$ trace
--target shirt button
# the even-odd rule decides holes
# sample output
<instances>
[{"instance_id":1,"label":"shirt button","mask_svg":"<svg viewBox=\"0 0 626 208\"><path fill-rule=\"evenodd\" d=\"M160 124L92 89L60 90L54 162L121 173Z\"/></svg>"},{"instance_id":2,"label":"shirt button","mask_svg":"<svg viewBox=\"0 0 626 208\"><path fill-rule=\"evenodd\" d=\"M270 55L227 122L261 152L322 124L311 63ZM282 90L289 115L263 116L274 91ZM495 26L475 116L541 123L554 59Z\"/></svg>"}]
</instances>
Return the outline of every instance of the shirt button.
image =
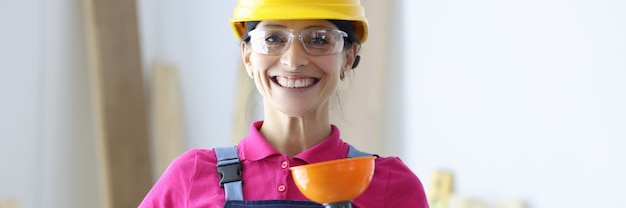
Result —
<instances>
[{"instance_id":1,"label":"shirt button","mask_svg":"<svg viewBox=\"0 0 626 208\"><path fill-rule=\"evenodd\" d=\"M281 165L281 169L282 168L284 169L288 167L288 165L287 161L283 161Z\"/></svg>"},{"instance_id":2,"label":"shirt button","mask_svg":"<svg viewBox=\"0 0 626 208\"><path fill-rule=\"evenodd\" d=\"M280 192L284 192L286 188L285 185L279 185L278 188L279 193Z\"/></svg>"}]
</instances>

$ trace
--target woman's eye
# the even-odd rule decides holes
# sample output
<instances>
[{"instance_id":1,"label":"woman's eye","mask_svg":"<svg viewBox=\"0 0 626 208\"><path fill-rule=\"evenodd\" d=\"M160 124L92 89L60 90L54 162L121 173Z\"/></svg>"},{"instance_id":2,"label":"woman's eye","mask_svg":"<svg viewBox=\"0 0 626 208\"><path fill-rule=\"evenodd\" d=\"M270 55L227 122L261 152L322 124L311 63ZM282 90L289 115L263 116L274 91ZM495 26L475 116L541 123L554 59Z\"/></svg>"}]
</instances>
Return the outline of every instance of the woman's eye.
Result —
<instances>
[{"instance_id":1,"label":"woman's eye","mask_svg":"<svg viewBox=\"0 0 626 208\"><path fill-rule=\"evenodd\" d=\"M285 40L281 35L275 34L271 34L267 36L266 35L265 41L269 43L276 43L285 42Z\"/></svg>"},{"instance_id":2,"label":"woman's eye","mask_svg":"<svg viewBox=\"0 0 626 208\"><path fill-rule=\"evenodd\" d=\"M310 41L311 44L318 45L323 45L328 44L328 42L325 38L319 37L317 38L312 38Z\"/></svg>"}]
</instances>

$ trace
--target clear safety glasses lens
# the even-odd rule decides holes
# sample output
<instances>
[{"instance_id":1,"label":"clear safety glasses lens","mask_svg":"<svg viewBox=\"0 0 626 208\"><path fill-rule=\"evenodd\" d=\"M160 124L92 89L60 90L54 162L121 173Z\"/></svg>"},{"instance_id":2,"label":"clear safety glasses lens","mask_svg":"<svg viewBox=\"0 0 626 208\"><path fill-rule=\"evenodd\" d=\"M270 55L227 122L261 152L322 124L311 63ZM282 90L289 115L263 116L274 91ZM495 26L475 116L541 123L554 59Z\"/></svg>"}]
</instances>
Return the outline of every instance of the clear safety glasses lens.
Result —
<instances>
[{"instance_id":1,"label":"clear safety glasses lens","mask_svg":"<svg viewBox=\"0 0 626 208\"><path fill-rule=\"evenodd\" d=\"M348 34L338 29L318 28L310 28L300 32L297 37L300 42L307 53L311 55L329 55L341 52L344 46L344 38L347 38ZM291 45L294 38L294 31L288 28L280 27L267 26L257 28L249 32L251 48L254 52L262 54L274 56L283 54Z\"/></svg>"}]
</instances>

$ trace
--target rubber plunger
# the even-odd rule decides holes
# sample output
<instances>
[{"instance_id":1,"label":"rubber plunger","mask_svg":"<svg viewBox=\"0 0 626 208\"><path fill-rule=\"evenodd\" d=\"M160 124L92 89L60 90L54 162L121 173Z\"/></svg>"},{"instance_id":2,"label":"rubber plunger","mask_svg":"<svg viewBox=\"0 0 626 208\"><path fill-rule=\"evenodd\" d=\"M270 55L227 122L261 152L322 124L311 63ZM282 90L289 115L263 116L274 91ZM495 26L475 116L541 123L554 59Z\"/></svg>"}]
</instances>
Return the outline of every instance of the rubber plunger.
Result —
<instances>
[{"instance_id":1,"label":"rubber plunger","mask_svg":"<svg viewBox=\"0 0 626 208\"><path fill-rule=\"evenodd\" d=\"M362 157L341 159L299 166L290 168L296 185L301 192L310 200L323 205L327 208L352 208L351 202L365 191L370 184L374 171L376 157L370 156L368 157Z\"/></svg>"}]
</instances>

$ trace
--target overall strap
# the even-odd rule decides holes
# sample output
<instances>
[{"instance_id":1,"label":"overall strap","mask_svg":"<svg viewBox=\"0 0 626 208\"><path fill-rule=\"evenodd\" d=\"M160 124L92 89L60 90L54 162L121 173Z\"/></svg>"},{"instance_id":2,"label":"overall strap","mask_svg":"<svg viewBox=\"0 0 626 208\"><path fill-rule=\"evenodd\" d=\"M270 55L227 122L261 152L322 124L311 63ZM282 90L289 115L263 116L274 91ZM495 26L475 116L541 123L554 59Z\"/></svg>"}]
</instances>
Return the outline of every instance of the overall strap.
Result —
<instances>
[{"instance_id":1,"label":"overall strap","mask_svg":"<svg viewBox=\"0 0 626 208\"><path fill-rule=\"evenodd\" d=\"M225 193L226 201L232 200L236 200L243 201L242 178L241 179L242 171L242 166L238 154L236 145L231 147L218 147L214 148L217 158L217 170L219 174L220 178L220 186L225 189Z\"/></svg>"},{"instance_id":2,"label":"overall strap","mask_svg":"<svg viewBox=\"0 0 626 208\"><path fill-rule=\"evenodd\" d=\"M350 145L349 146L349 151L347 157L350 158L358 157L373 156L379 157L378 155L369 153L363 152L355 148L354 146Z\"/></svg>"}]
</instances>

